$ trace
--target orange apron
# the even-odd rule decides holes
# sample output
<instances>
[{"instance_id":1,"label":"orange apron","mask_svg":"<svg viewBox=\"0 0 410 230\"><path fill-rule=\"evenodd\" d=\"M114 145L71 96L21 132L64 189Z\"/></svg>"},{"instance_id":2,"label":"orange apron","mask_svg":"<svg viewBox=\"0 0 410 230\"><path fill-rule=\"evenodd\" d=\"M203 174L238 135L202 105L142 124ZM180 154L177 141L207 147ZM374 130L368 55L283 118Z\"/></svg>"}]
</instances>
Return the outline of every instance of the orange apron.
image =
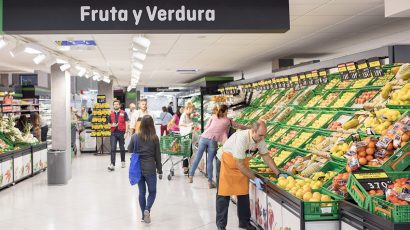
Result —
<instances>
[{"instance_id":1,"label":"orange apron","mask_svg":"<svg viewBox=\"0 0 410 230\"><path fill-rule=\"evenodd\" d=\"M245 195L249 194L249 178L245 175L238 169L236 165L236 161L231 153L222 151L222 155L219 180L218 195L223 196L232 196ZM249 162L251 158L247 156L244 160L245 165L249 168ZM249 138L250 143L250 135L248 132Z\"/></svg>"}]
</instances>

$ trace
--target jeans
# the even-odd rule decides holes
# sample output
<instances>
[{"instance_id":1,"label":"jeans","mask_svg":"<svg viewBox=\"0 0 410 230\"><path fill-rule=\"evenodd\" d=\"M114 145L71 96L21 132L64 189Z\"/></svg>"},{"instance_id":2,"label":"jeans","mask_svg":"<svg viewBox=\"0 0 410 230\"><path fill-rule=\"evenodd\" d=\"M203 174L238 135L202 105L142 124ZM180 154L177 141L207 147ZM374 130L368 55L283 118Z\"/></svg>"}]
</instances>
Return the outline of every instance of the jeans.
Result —
<instances>
[{"instance_id":1,"label":"jeans","mask_svg":"<svg viewBox=\"0 0 410 230\"><path fill-rule=\"evenodd\" d=\"M149 175L141 175L141 178L138 184L139 192L139 202L142 214L142 219L143 217L145 209L146 210L151 211L151 209L154 203L156 196L156 189L157 179L156 174L153 174ZM148 187L148 197L146 197L146 187Z\"/></svg>"},{"instance_id":2,"label":"jeans","mask_svg":"<svg viewBox=\"0 0 410 230\"><path fill-rule=\"evenodd\" d=\"M116 152L117 142L119 142L121 158L121 162L125 162L125 142L124 137L125 133L123 132L115 132L111 133L110 141L111 145L111 165L112 163L115 167L116 156Z\"/></svg>"},{"instance_id":3,"label":"jeans","mask_svg":"<svg viewBox=\"0 0 410 230\"><path fill-rule=\"evenodd\" d=\"M201 137L199 141L198 151L197 152L196 157L191 167L189 174L190 177L194 176L194 174L201 160L206 149L208 150L207 165L207 169L208 181L212 181L213 177L213 161L215 157L217 150L217 142L211 139Z\"/></svg>"},{"instance_id":4,"label":"jeans","mask_svg":"<svg viewBox=\"0 0 410 230\"><path fill-rule=\"evenodd\" d=\"M227 224L228 218L228 213L230 200L230 196L219 196L217 191L216 200L216 223L217 227L221 228L225 228ZM237 213L239 221L239 226L245 226L249 224L251 216L250 207L249 195L242 195L237 197ZM219 184L220 166L220 161L221 160L217 159L216 168L217 166L217 189Z\"/></svg>"}]
</instances>

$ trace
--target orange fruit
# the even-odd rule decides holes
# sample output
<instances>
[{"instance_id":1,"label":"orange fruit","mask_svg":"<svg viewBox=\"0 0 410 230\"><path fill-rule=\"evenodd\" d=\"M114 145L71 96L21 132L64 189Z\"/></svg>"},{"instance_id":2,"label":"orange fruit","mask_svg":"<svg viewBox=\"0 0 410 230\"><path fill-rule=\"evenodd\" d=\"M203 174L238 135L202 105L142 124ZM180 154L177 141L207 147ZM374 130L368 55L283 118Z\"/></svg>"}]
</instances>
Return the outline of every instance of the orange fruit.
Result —
<instances>
[{"instance_id":1,"label":"orange fruit","mask_svg":"<svg viewBox=\"0 0 410 230\"><path fill-rule=\"evenodd\" d=\"M387 147L388 152L389 151L395 149L393 147L393 143L389 143Z\"/></svg>"},{"instance_id":2,"label":"orange fruit","mask_svg":"<svg viewBox=\"0 0 410 230\"><path fill-rule=\"evenodd\" d=\"M370 161L374 159L372 155L367 155L366 158L367 161Z\"/></svg>"},{"instance_id":3,"label":"orange fruit","mask_svg":"<svg viewBox=\"0 0 410 230\"><path fill-rule=\"evenodd\" d=\"M376 195L376 191L374 190L370 190L368 193L371 195Z\"/></svg>"},{"instance_id":4,"label":"orange fruit","mask_svg":"<svg viewBox=\"0 0 410 230\"><path fill-rule=\"evenodd\" d=\"M369 155L374 155L375 151L375 148L370 148L370 147L366 149L366 153Z\"/></svg>"},{"instance_id":5,"label":"orange fruit","mask_svg":"<svg viewBox=\"0 0 410 230\"><path fill-rule=\"evenodd\" d=\"M408 141L410 138L405 132L401 137L402 141L404 142L408 142Z\"/></svg>"},{"instance_id":6,"label":"orange fruit","mask_svg":"<svg viewBox=\"0 0 410 230\"><path fill-rule=\"evenodd\" d=\"M357 152L361 152L366 150L365 149L364 147L359 147L358 149L357 147Z\"/></svg>"},{"instance_id":7,"label":"orange fruit","mask_svg":"<svg viewBox=\"0 0 410 230\"><path fill-rule=\"evenodd\" d=\"M401 143L401 147L403 147L408 143L403 141L402 141Z\"/></svg>"},{"instance_id":8,"label":"orange fruit","mask_svg":"<svg viewBox=\"0 0 410 230\"><path fill-rule=\"evenodd\" d=\"M348 180L349 176L350 175L346 173L342 175L342 180Z\"/></svg>"},{"instance_id":9,"label":"orange fruit","mask_svg":"<svg viewBox=\"0 0 410 230\"><path fill-rule=\"evenodd\" d=\"M360 165L366 165L367 163L367 162L366 158L362 157L358 159L360 160L359 161Z\"/></svg>"},{"instance_id":10,"label":"orange fruit","mask_svg":"<svg viewBox=\"0 0 410 230\"><path fill-rule=\"evenodd\" d=\"M369 141L368 147L371 148L375 148L376 146L375 142L371 141L370 143Z\"/></svg>"},{"instance_id":11,"label":"orange fruit","mask_svg":"<svg viewBox=\"0 0 410 230\"><path fill-rule=\"evenodd\" d=\"M384 194L383 190L377 190L376 193L378 195L384 195Z\"/></svg>"},{"instance_id":12,"label":"orange fruit","mask_svg":"<svg viewBox=\"0 0 410 230\"><path fill-rule=\"evenodd\" d=\"M358 156L361 157L366 157L366 152L364 151L362 151L358 153Z\"/></svg>"}]
</instances>

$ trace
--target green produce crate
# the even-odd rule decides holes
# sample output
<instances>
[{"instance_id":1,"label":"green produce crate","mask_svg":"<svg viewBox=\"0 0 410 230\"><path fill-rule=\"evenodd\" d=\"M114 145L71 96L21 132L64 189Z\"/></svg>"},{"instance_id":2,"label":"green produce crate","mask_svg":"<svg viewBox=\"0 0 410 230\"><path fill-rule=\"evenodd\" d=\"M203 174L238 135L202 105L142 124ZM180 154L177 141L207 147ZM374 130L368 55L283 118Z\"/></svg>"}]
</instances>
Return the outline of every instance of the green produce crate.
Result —
<instances>
[{"instance_id":1,"label":"green produce crate","mask_svg":"<svg viewBox=\"0 0 410 230\"><path fill-rule=\"evenodd\" d=\"M371 81L372 83L374 79L373 77L368 77L370 78L366 78L367 82L366 84L360 87L357 87L359 86L354 87L355 83L360 80L365 81L365 79L360 79L356 80L351 84L350 88L353 89L359 89L367 87L369 84L370 86Z\"/></svg>"},{"instance_id":2,"label":"green produce crate","mask_svg":"<svg viewBox=\"0 0 410 230\"><path fill-rule=\"evenodd\" d=\"M279 155L283 154L284 151L291 152L289 156L288 154L288 156L283 158L282 162L278 162L277 166L278 165L282 165L285 161L286 163L291 156L292 158L292 155L295 150L289 149L290 148L279 147L280 149L276 155L277 156L281 156Z\"/></svg>"},{"instance_id":3,"label":"green produce crate","mask_svg":"<svg viewBox=\"0 0 410 230\"><path fill-rule=\"evenodd\" d=\"M308 127L316 129L322 129L323 127L327 127L327 126L332 120L337 113L336 112L328 111L322 111L315 119L306 126ZM325 122L322 126L318 127L312 127L317 120L321 119L321 116L327 114L332 115L332 117L331 117L325 121Z\"/></svg>"},{"instance_id":4,"label":"green produce crate","mask_svg":"<svg viewBox=\"0 0 410 230\"><path fill-rule=\"evenodd\" d=\"M312 139L315 133L314 131L303 130L299 130L297 135L288 142L287 141L286 145L293 148L301 149L305 149L304 148L308 142ZM302 135L302 133L309 133L312 135L309 137L303 142L298 146L291 146L292 143Z\"/></svg>"},{"instance_id":5,"label":"green produce crate","mask_svg":"<svg viewBox=\"0 0 410 230\"><path fill-rule=\"evenodd\" d=\"M314 193L316 191L321 193L322 194L330 196L332 200L331 201L309 202L303 202L304 214L305 221L306 220L335 220L339 219L339 203L340 197L324 189L319 189L321 190L313 190Z\"/></svg>"},{"instance_id":6,"label":"green produce crate","mask_svg":"<svg viewBox=\"0 0 410 230\"><path fill-rule=\"evenodd\" d=\"M350 121L354 116L354 112L348 111L340 111L336 113L334 117L330 120L323 126L322 125L322 129L331 131L333 131L328 128L330 128L330 124L333 122L335 122L339 120L342 116L348 116L351 118L347 120Z\"/></svg>"},{"instance_id":7,"label":"green produce crate","mask_svg":"<svg viewBox=\"0 0 410 230\"><path fill-rule=\"evenodd\" d=\"M386 79L386 82L382 84L381 84L382 82L375 78L373 78L372 83L371 81L369 85L373 86L380 87L384 86L386 83L391 81L395 76L391 74L388 74L380 78L382 79Z\"/></svg>"},{"instance_id":8,"label":"green produce crate","mask_svg":"<svg viewBox=\"0 0 410 230\"><path fill-rule=\"evenodd\" d=\"M314 91L314 92L306 96L306 98L300 102L298 106L301 107L306 107L309 101L313 99L314 97L319 96L319 98L322 94L319 92ZM314 106L313 104L312 108ZM320 99L319 100L320 102Z\"/></svg>"},{"instance_id":9,"label":"green produce crate","mask_svg":"<svg viewBox=\"0 0 410 230\"><path fill-rule=\"evenodd\" d=\"M395 153L383 164L382 168L386 171L402 171L409 170L410 162L410 144L408 143L401 149Z\"/></svg>"},{"instance_id":10,"label":"green produce crate","mask_svg":"<svg viewBox=\"0 0 410 230\"><path fill-rule=\"evenodd\" d=\"M298 150L286 149L282 149L281 153L283 151L287 151L292 152L288 157L279 164L277 165L279 169L283 172L287 172L286 171L282 169L286 164L287 163L291 160L297 157L298 156L305 157L306 155L307 154L303 152Z\"/></svg>"},{"instance_id":11,"label":"green produce crate","mask_svg":"<svg viewBox=\"0 0 410 230\"><path fill-rule=\"evenodd\" d=\"M368 88L360 90L359 91L356 95L356 97L355 97L351 106L351 108L354 108L363 109L364 104L356 104L355 100L361 96L364 92L374 91L378 91L377 92L374 97L370 98L367 102L364 103L370 102L380 94L380 89L376 88L372 87L374 88Z\"/></svg>"},{"instance_id":12,"label":"green produce crate","mask_svg":"<svg viewBox=\"0 0 410 230\"><path fill-rule=\"evenodd\" d=\"M317 110L308 110L299 121L298 121L294 124L295 126L304 127L309 127L309 123L310 124L315 120L318 118L321 113L321 111ZM310 120L310 121L303 125L303 124L300 123L305 120L310 115L314 115L314 118Z\"/></svg>"},{"instance_id":13,"label":"green produce crate","mask_svg":"<svg viewBox=\"0 0 410 230\"><path fill-rule=\"evenodd\" d=\"M330 74L328 77L328 84L324 84L324 85L322 84L318 86L315 90L315 91L319 92L326 91L334 89L334 88L340 81L340 75L337 73L333 74ZM333 80L336 82L336 85L331 86L329 83Z\"/></svg>"},{"instance_id":14,"label":"green produce crate","mask_svg":"<svg viewBox=\"0 0 410 230\"><path fill-rule=\"evenodd\" d=\"M350 80L348 81L341 81L332 89L339 90L345 90L350 89L351 85L353 84L354 80ZM344 88L340 88L340 87L342 84L346 84L348 85ZM349 83L344 83L347 82Z\"/></svg>"},{"instance_id":15,"label":"green produce crate","mask_svg":"<svg viewBox=\"0 0 410 230\"><path fill-rule=\"evenodd\" d=\"M376 196L372 196L368 194L368 193L354 176L355 175L351 174L348 180L347 184L347 188L348 192L355 202L361 207L367 210L371 211L371 207L372 199ZM389 172L386 172L390 179L394 180L394 174Z\"/></svg>"},{"instance_id":16,"label":"green produce crate","mask_svg":"<svg viewBox=\"0 0 410 230\"><path fill-rule=\"evenodd\" d=\"M293 125L299 121L306 113L306 111L300 110L294 110L280 122L285 125ZM288 123L290 120L296 116L298 116L296 115L300 116L299 118L294 121L294 123Z\"/></svg>"},{"instance_id":17,"label":"green produce crate","mask_svg":"<svg viewBox=\"0 0 410 230\"><path fill-rule=\"evenodd\" d=\"M300 131L302 130L298 128L289 128L286 132L285 134L284 134L275 141L277 143L281 145L285 145L288 146L288 144L298 136ZM283 139L287 136L288 136L291 131L295 131L296 133L296 134L292 139L291 137L288 141L284 140L283 142Z\"/></svg>"},{"instance_id":18,"label":"green produce crate","mask_svg":"<svg viewBox=\"0 0 410 230\"><path fill-rule=\"evenodd\" d=\"M384 197L372 197L369 207L369 211L373 213L381 216L393 222L400 223L405 223L410 222L410 205L397 205L384 200ZM399 178L410 178L410 170L405 172L387 172L389 178L393 181Z\"/></svg>"},{"instance_id":19,"label":"green produce crate","mask_svg":"<svg viewBox=\"0 0 410 230\"><path fill-rule=\"evenodd\" d=\"M281 139L281 135L282 137L284 133L285 135L286 134L289 128L285 126L279 125L273 130L272 135L271 135L267 137L269 143L270 142L276 142L280 137ZM276 136L278 137L274 138L272 137L282 129L286 130L285 131L283 134Z\"/></svg>"},{"instance_id":20,"label":"green produce crate","mask_svg":"<svg viewBox=\"0 0 410 230\"><path fill-rule=\"evenodd\" d=\"M170 134L172 135L162 136L160 139L160 149L162 154L189 157L191 154L192 133L184 136L173 134L175 135Z\"/></svg>"},{"instance_id":21,"label":"green produce crate","mask_svg":"<svg viewBox=\"0 0 410 230\"><path fill-rule=\"evenodd\" d=\"M345 90L347 91L343 91L338 97L337 100L333 101L335 102L331 104L333 105L330 105L330 108L337 109L346 108L350 108L351 110L350 106L354 103L355 98L357 97L358 91L356 90ZM337 101L341 98L348 93L353 93L353 96L345 104L341 106L335 107ZM335 92L337 91L332 91Z\"/></svg>"},{"instance_id":22,"label":"green produce crate","mask_svg":"<svg viewBox=\"0 0 410 230\"><path fill-rule=\"evenodd\" d=\"M325 110L331 109L331 107L339 97L341 92L339 91L327 91L329 92L325 93L321 100L316 104L314 108ZM323 106L321 105L320 104L328 98L331 94L337 94L336 99L335 99L328 104Z\"/></svg>"}]
</instances>

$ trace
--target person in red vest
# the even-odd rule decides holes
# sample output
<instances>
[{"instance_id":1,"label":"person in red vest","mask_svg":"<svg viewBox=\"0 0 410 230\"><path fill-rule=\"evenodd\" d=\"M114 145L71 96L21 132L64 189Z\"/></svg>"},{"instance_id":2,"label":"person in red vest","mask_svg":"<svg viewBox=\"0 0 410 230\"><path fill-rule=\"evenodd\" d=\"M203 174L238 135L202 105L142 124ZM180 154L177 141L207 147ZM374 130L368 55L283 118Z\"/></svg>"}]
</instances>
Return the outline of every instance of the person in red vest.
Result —
<instances>
[{"instance_id":1,"label":"person in red vest","mask_svg":"<svg viewBox=\"0 0 410 230\"><path fill-rule=\"evenodd\" d=\"M119 142L121 158L122 168L125 168L125 139L128 134L128 123L129 119L127 113L123 110L120 109L120 103L117 99L113 103L114 112L113 110L107 120L110 125L111 129L111 135L110 139L111 147L111 163L108 168L109 171L115 171L116 153L117 142Z\"/></svg>"}]
</instances>

